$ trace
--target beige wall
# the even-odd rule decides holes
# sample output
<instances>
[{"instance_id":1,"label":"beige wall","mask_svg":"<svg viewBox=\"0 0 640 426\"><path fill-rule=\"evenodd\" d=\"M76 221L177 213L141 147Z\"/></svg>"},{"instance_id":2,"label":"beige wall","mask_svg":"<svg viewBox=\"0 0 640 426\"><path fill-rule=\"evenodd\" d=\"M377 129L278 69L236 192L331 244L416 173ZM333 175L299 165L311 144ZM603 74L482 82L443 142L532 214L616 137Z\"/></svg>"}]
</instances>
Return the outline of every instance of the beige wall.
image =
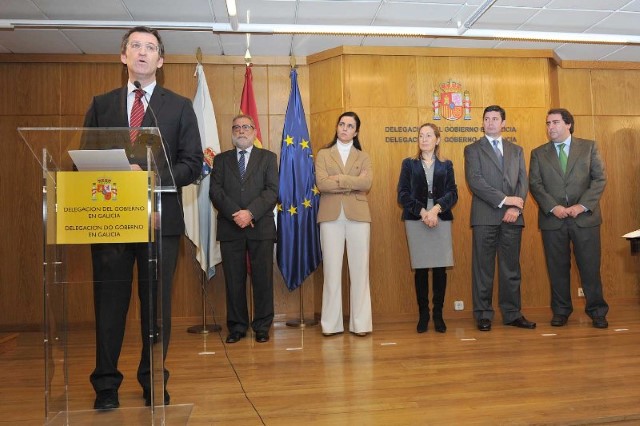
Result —
<instances>
[{"instance_id":1,"label":"beige wall","mask_svg":"<svg viewBox=\"0 0 640 426\"><path fill-rule=\"evenodd\" d=\"M597 139L607 166L609 180L603 199L603 279L609 303L638 303L637 259L630 256L628 244L620 235L639 226L637 191L628 191L638 179L638 152L640 144L640 102L637 98L640 69L606 69L585 64L562 68L548 52L401 49L343 48L310 57L299 69L299 83L315 153L331 139L338 114L354 109L362 118L361 141L374 162L374 182L370 196L372 211L371 281L374 321L412 318L417 312L400 207L396 203L396 187L401 160L416 151L412 143L385 143L384 125L416 125L432 120L431 93L442 82L452 79L460 82L471 93L472 119L463 124L480 127L482 110L488 104L498 103L507 110L507 125L517 127L517 142L524 147L527 159L531 150L546 140L544 122L546 111L551 106L564 106L576 114L577 136ZM38 328L42 318L40 175L36 162L19 139L15 128L22 126L80 126L91 96L122 85L125 78L117 57L0 55L0 139L6 154L0 157L0 281L0 329ZM471 255L469 213L471 195L464 179L463 155L464 143L447 142L442 144L442 153L453 161L460 195L453 226L455 266L450 269L445 315L471 317L470 269ZM288 58L259 58L253 69L255 93L265 147L279 154L281 135L290 87ZM229 122L238 110L245 68L241 58L211 58L205 58L205 71L215 107L222 150L231 148ZM522 238L523 309L549 307L549 292L540 235L536 227L537 207L530 197L525 208L526 227ZM174 287L174 318L197 324L201 314L201 276L190 241L184 240L182 245ZM160 81L170 89L190 98L195 93L194 60L168 57ZM275 293L277 320L297 318L300 304L299 291L288 293L276 266ZM81 323L92 323L91 288L76 288L70 298L70 318ZM307 317L321 310L322 267L303 284ZM207 284L210 308L214 308L218 322L225 324L224 281L221 266L216 276ZM467 309L461 313L452 312L453 300L464 300ZM91 273L88 266L69 273L81 277ZM86 249L73 248L71 254L87 258ZM137 301L134 296L130 317L138 317ZM579 283L575 266L574 295Z\"/></svg>"}]
</instances>

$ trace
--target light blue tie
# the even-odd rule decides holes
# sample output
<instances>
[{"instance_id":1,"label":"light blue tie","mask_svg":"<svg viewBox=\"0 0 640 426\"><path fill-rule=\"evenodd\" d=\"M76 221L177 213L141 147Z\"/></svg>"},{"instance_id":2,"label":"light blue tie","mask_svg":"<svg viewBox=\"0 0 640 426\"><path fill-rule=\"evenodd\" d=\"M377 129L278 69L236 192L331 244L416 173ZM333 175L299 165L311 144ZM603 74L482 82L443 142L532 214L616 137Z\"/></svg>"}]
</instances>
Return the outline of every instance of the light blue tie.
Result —
<instances>
[{"instance_id":1,"label":"light blue tie","mask_svg":"<svg viewBox=\"0 0 640 426\"><path fill-rule=\"evenodd\" d=\"M245 158L245 154L248 152L245 150L241 150L240 152L240 156L238 161L238 165L241 179L244 179L244 176L246 171Z\"/></svg>"},{"instance_id":2,"label":"light blue tie","mask_svg":"<svg viewBox=\"0 0 640 426\"><path fill-rule=\"evenodd\" d=\"M499 148L498 147L498 139L493 139L492 142L494 151L498 159L501 166L502 168L503 166L503 156Z\"/></svg>"}]
</instances>

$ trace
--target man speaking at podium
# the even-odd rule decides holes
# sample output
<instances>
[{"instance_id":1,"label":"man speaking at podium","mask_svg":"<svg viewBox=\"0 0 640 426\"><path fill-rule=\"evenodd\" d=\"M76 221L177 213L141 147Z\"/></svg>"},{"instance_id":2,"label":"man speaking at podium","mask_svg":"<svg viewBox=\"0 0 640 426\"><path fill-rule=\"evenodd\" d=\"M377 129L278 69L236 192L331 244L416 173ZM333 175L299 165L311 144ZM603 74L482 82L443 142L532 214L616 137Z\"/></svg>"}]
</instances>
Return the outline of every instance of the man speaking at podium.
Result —
<instances>
[{"instance_id":1,"label":"man speaking at podium","mask_svg":"<svg viewBox=\"0 0 640 426\"><path fill-rule=\"evenodd\" d=\"M163 66L164 46L157 31L146 27L134 27L124 35L121 46L121 62L126 65L128 73L128 85L94 98L85 118L84 127L159 127L177 189L192 183L200 175L203 159L199 130L191 101L156 84L156 72ZM147 243L92 244L92 255L94 290L94 305L96 325L96 365L90 379L96 393L94 409L111 409L119 407L118 390L124 376L117 368L123 341L127 313L131 296L134 263L137 263L138 280L141 315L142 352L137 374L146 406L151 404L151 390L149 354L149 296L148 251ZM179 193L162 193L162 331L163 353L166 358L171 328L171 291L181 235L185 230ZM139 160L140 164L131 164L131 170L142 170L146 162ZM165 405L170 402L169 394L165 390L164 399ZM165 386L170 374L164 369ZM154 279L152 285L158 285Z\"/></svg>"}]
</instances>

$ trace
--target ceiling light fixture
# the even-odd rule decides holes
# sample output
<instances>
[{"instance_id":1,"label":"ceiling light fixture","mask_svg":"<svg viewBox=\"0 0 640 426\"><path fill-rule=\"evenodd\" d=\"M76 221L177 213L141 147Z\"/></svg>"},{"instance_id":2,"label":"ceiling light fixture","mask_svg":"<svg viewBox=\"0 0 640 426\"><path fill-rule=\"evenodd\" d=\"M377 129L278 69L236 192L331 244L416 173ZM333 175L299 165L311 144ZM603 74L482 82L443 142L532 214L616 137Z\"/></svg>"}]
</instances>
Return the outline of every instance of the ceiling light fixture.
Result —
<instances>
[{"instance_id":1,"label":"ceiling light fixture","mask_svg":"<svg viewBox=\"0 0 640 426\"><path fill-rule=\"evenodd\" d=\"M237 16L237 9L235 0L226 0L226 5L230 24L233 31L237 31L239 27L239 24Z\"/></svg>"},{"instance_id":2,"label":"ceiling light fixture","mask_svg":"<svg viewBox=\"0 0 640 426\"><path fill-rule=\"evenodd\" d=\"M456 27L428 27L368 26L324 25L294 25L243 23L241 32L229 28L229 24L225 23L149 21L95 21L73 20L12 20L0 19L0 29L12 29L16 31L23 29L51 29L70 30L93 29L128 29L136 25L148 26L160 30L183 31L211 31L217 34L258 34L262 35L279 34L298 34L335 36L339 35L380 37L451 38L484 39L570 43L626 45L640 45L640 35L556 32L486 29L469 28L461 35Z\"/></svg>"},{"instance_id":3,"label":"ceiling light fixture","mask_svg":"<svg viewBox=\"0 0 640 426\"><path fill-rule=\"evenodd\" d=\"M459 36L463 34L475 24L488 10L497 0L485 0L485 2L481 5L476 10L461 26L459 26L458 32Z\"/></svg>"}]
</instances>

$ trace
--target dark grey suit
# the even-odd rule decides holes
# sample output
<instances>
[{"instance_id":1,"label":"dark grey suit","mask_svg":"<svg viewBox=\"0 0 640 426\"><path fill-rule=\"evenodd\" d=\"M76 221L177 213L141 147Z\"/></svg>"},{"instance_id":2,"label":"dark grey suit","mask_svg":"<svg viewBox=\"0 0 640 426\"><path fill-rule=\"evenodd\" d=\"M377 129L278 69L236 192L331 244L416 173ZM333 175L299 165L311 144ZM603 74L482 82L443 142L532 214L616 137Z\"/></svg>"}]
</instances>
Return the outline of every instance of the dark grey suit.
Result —
<instances>
[{"instance_id":1,"label":"dark grey suit","mask_svg":"<svg viewBox=\"0 0 640 426\"><path fill-rule=\"evenodd\" d=\"M522 229L525 223L521 214L514 223L506 223L502 221L508 206L498 207L507 196L515 196L525 199L528 191L528 183L522 147L503 140L503 167L500 163L487 137L482 138L464 148L466 180L473 194L470 219L473 232L472 265L472 292L475 318L492 320L494 315L492 299L496 252L498 256L499 284L499 304L505 325L522 317L520 292L521 274L519 259Z\"/></svg>"},{"instance_id":2,"label":"dark grey suit","mask_svg":"<svg viewBox=\"0 0 640 426\"><path fill-rule=\"evenodd\" d=\"M602 221L599 202L606 183L606 176L603 162L594 141L572 137L568 157L566 173L562 173L558 158L557 148L552 141L532 150L530 165L530 190L539 207L538 222L542 235L548 272L552 290L551 307L554 314L568 316L573 312L570 289L571 242L572 242L586 300L585 312L590 316L605 316L608 311L608 306L603 297L600 270L601 247L600 240L600 225ZM589 209L575 218L558 219L551 211L555 206L572 206L577 204Z\"/></svg>"},{"instance_id":3,"label":"dark grey suit","mask_svg":"<svg viewBox=\"0 0 640 426\"><path fill-rule=\"evenodd\" d=\"M268 332L274 318L273 293L273 245L276 239L276 233L273 209L277 201L279 181L276 155L268 150L260 149L254 146L251 151L244 178L240 178L236 149L229 150L215 157L211 175L210 198L214 206L218 210L217 223L217 238L221 243L221 252L227 292L227 326L230 333L236 332L245 333L249 326L249 319L246 296L247 260L247 252L250 260L254 305L254 319L251 325L254 331ZM242 228L235 223L232 216L236 211L248 209L253 215L253 226Z\"/></svg>"},{"instance_id":4,"label":"dark grey suit","mask_svg":"<svg viewBox=\"0 0 640 426\"><path fill-rule=\"evenodd\" d=\"M117 367L124 336L126 317L131 297L134 264L137 263L143 347L137 375L141 386L148 390L150 386L149 355L149 288L148 249L146 243L92 244L92 256L94 287L94 305L96 321L96 367L91 376L91 381L96 392L118 389L124 377ZM142 127L159 127L176 186L180 188L193 182L201 173L203 157L197 121L191 101L160 86L156 86L149 102L152 112L148 107L142 123ZM180 236L184 230L183 216L178 193L162 193L162 307L163 353L166 358L171 328L171 296L172 282L178 255ZM84 127L128 127L127 102L127 87L123 87L94 98L85 118ZM145 168L146 156L144 146L132 146L128 140L116 142L119 147L125 146L132 162ZM84 140L84 148L107 149L115 146L96 145L96 141ZM156 279L151 279L153 291L157 292ZM165 370L165 383L169 372Z\"/></svg>"}]
</instances>

